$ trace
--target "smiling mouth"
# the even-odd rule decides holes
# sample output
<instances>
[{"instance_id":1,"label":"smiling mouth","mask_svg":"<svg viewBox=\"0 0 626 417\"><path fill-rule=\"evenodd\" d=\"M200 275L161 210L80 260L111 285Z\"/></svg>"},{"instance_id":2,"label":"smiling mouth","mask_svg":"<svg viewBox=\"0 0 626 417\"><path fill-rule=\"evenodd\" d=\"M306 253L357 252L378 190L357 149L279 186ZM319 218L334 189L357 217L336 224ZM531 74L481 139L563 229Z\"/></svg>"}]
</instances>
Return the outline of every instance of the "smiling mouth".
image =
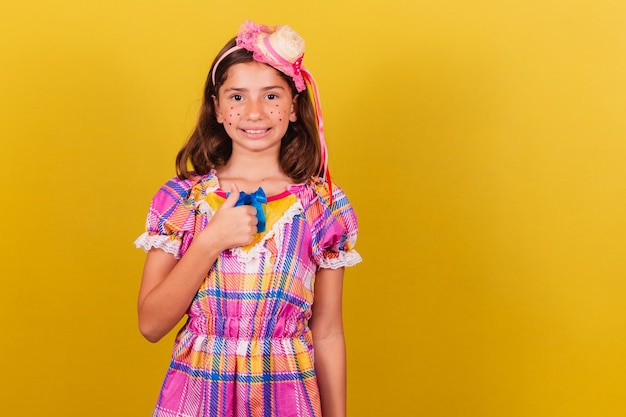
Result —
<instances>
[{"instance_id":1,"label":"smiling mouth","mask_svg":"<svg viewBox=\"0 0 626 417\"><path fill-rule=\"evenodd\" d=\"M266 132L270 130L269 128L265 129L242 129L245 133L252 134L261 134Z\"/></svg>"}]
</instances>

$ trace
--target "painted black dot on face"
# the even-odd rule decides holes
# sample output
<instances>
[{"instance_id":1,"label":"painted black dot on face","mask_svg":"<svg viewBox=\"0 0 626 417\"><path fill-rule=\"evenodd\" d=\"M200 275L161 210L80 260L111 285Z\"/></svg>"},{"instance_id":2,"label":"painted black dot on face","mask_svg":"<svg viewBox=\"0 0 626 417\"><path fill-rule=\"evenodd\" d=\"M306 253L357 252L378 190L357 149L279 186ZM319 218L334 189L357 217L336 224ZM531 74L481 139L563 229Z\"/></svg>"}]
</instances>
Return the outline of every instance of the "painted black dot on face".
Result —
<instances>
[{"instance_id":1,"label":"painted black dot on face","mask_svg":"<svg viewBox=\"0 0 626 417\"><path fill-rule=\"evenodd\" d=\"M239 112L238 114L237 112L237 116L240 116Z\"/></svg>"},{"instance_id":2,"label":"painted black dot on face","mask_svg":"<svg viewBox=\"0 0 626 417\"><path fill-rule=\"evenodd\" d=\"M229 122L229 124L228 122L229 126L232 126L232 123Z\"/></svg>"}]
</instances>

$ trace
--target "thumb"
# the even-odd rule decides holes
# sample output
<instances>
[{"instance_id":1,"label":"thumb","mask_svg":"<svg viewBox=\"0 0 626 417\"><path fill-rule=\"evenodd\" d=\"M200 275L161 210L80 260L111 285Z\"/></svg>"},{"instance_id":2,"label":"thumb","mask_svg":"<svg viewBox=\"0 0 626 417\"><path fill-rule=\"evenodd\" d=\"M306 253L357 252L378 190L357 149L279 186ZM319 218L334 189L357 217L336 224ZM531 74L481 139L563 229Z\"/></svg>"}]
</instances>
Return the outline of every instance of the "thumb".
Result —
<instances>
[{"instance_id":1,"label":"thumb","mask_svg":"<svg viewBox=\"0 0 626 417\"><path fill-rule=\"evenodd\" d=\"M229 195L226 200L222 205L222 207L226 208L230 208L234 207L239 197L240 193L240 192L235 182L231 183L231 190Z\"/></svg>"}]
</instances>

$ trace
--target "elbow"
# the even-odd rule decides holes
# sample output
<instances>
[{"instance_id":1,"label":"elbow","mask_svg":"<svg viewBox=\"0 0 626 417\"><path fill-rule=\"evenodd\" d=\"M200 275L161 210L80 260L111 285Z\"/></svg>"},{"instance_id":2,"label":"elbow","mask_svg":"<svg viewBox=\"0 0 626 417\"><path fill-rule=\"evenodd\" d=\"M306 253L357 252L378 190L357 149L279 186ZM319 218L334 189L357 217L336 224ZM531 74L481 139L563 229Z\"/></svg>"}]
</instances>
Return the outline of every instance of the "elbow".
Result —
<instances>
[{"instance_id":1,"label":"elbow","mask_svg":"<svg viewBox=\"0 0 626 417\"><path fill-rule=\"evenodd\" d=\"M140 317L139 322L139 330L143 337L151 343L155 343L159 341L165 335L156 328L156 327L151 325L144 320L143 321Z\"/></svg>"},{"instance_id":2,"label":"elbow","mask_svg":"<svg viewBox=\"0 0 626 417\"><path fill-rule=\"evenodd\" d=\"M148 333L142 332L141 332L145 339L152 343L157 343L162 337L163 336Z\"/></svg>"},{"instance_id":3,"label":"elbow","mask_svg":"<svg viewBox=\"0 0 626 417\"><path fill-rule=\"evenodd\" d=\"M333 340L342 340L345 338L344 333L343 324L341 319L329 320L323 320L319 316L318 319L311 319L309 326L311 330L314 342L332 339Z\"/></svg>"},{"instance_id":4,"label":"elbow","mask_svg":"<svg viewBox=\"0 0 626 417\"><path fill-rule=\"evenodd\" d=\"M343 331L323 332L312 330L313 340L314 345L321 343L330 342L328 341L336 342L345 343L345 337Z\"/></svg>"}]
</instances>

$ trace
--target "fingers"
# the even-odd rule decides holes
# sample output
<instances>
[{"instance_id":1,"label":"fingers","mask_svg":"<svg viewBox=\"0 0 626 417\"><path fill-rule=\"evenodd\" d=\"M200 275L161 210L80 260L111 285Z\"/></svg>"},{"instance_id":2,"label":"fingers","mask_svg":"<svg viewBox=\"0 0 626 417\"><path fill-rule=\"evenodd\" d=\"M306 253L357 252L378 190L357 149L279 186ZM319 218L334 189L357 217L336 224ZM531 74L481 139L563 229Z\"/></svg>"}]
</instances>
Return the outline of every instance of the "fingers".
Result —
<instances>
[{"instance_id":1,"label":"fingers","mask_svg":"<svg viewBox=\"0 0 626 417\"><path fill-rule=\"evenodd\" d=\"M240 209L243 214L239 219L240 225L242 231L248 238L242 243L243 245L248 244L252 242L256 233L258 233L258 219L256 215L257 210L251 206L241 206L236 209Z\"/></svg>"},{"instance_id":2,"label":"fingers","mask_svg":"<svg viewBox=\"0 0 626 417\"><path fill-rule=\"evenodd\" d=\"M233 241L235 246L244 246L253 242L255 234L258 233L258 219L256 216L256 209L251 206L240 206L228 211L234 214L233 220L234 222L229 229L229 236Z\"/></svg>"},{"instance_id":3,"label":"fingers","mask_svg":"<svg viewBox=\"0 0 626 417\"><path fill-rule=\"evenodd\" d=\"M235 182L231 183L231 190L229 195L226 200L223 204L222 207L226 208L230 208L234 207L239 197L240 193L240 192Z\"/></svg>"},{"instance_id":4,"label":"fingers","mask_svg":"<svg viewBox=\"0 0 626 417\"><path fill-rule=\"evenodd\" d=\"M239 217L241 224L246 224L251 226L255 229L254 233L256 233L256 227L258 223L258 219L256 215L257 211L254 207L250 206L242 206L236 208L241 211L242 215Z\"/></svg>"},{"instance_id":5,"label":"fingers","mask_svg":"<svg viewBox=\"0 0 626 417\"><path fill-rule=\"evenodd\" d=\"M256 217L257 210L256 209L256 208L250 205L241 206L243 207L241 208L245 209L245 213Z\"/></svg>"},{"instance_id":6,"label":"fingers","mask_svg":"<svg viewBox=\"0 0 626 417\"><path fill-rule=\"evenodd\" d=\"M235 183L230 183L230 193L224 202L215 214L208 226L211 230L211 235L219 242L224 245L224 249L240 246L244 246L250 243L254 240L254 236L258 231L258 218L256 217L257 211L252 205L243 205L235 207L240 195L240 191L238 187Z\"/></svg>"}]
</instances>

